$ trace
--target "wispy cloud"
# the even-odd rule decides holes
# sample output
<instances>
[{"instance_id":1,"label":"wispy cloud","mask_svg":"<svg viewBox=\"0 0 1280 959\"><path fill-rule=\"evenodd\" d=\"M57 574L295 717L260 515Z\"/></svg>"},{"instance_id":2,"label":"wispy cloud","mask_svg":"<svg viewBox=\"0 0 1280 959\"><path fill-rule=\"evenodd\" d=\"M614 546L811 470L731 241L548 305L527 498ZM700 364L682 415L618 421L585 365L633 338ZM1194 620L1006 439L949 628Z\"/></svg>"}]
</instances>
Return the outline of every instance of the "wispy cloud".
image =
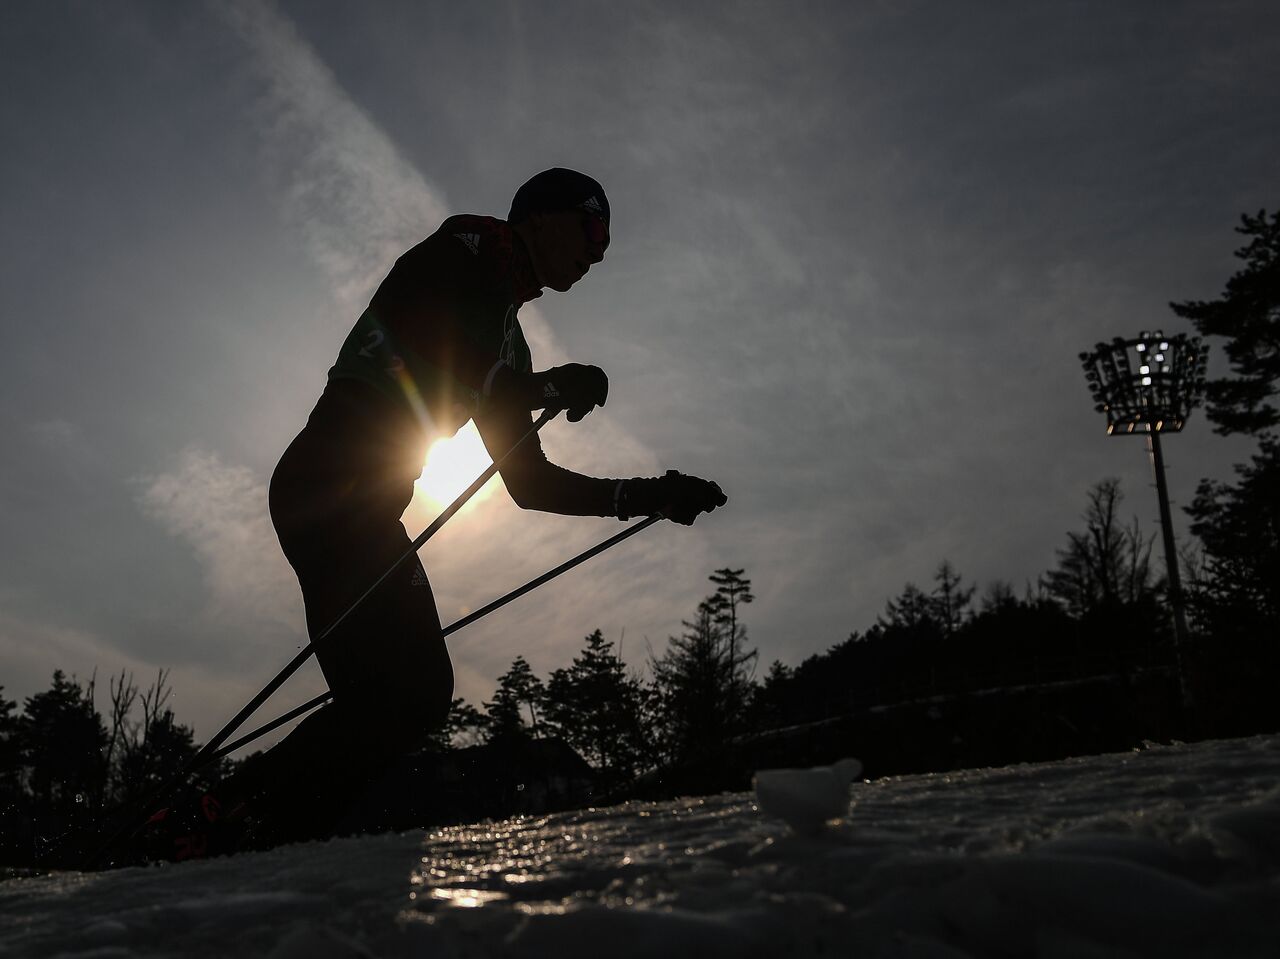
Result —
<instances>
[{"instance_id":1,"label":"wispy cloud","mask_svg":"<svg viewBox=\"0 0 1280 959\"><path fill-rule=\"evenodd\" d=\"M280 550L267 514L267 487L248 468L223 464L216 453L190 448L179 456L173 469L141 480L140 504L149 515L163 523L171 533L187 541L205 569L211 603L204 615L224 626L246 627L255 634L301 634L301 608L293 575Z\"/></svg>"},{"instance_id":2,"label":"wispy cloud","mask_svg":"<svg viewBox=\"0 0 1280 959\"><path fill-rule=\"evenodd\" d=\"M244 41L251 55L250 70L266 84L257 117L270 176L279 182L279 194L288 216L302 231L310 254L327 270L343 303L362 304L395 257L447 215L441 196L401 154L387 136L343 90L329 68L272 3L246 1L211 5Z\"/></svg>"}]
</instances>

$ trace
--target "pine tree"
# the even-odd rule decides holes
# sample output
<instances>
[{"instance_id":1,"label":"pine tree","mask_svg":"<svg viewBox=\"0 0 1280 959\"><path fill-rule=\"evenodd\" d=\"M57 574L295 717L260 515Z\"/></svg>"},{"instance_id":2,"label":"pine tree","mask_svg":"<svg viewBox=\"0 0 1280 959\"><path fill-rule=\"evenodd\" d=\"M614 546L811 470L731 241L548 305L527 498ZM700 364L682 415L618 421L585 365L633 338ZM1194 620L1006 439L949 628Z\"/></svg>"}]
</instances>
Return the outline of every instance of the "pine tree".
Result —
<instances>
[{"instance_id":1,"label":"pine tree","mask_svg":"<svg viewBox=\"0 0 1280 959\"><path fill-rule=\"evenodd\" d=\"M584 647L569 667L554 670L547 681L545 710L548 723L590 763L602 772L607 783L612 786L629 780L649 762L651 751L643 717L644 693L638 680L628 675L623 663L598 629L586 638Z\"/></svg>"},{"instance_id":2,"label":"pine tree","mask_svg":"<svg viewBox=\"0 0 1280 959\"><path fill-rule=\"evenodd\" d=\"M743 576L745 570L725 567L715 571L708 579L717 586L716 592L707 600L712 604L716 625L721 628L728 648L724 661L726 674L725 682L728 695L726 707L731 715L742 715L749 698L757 655L756 651L740 652L745 646L747 629L740 621L739 606L755 601L750 579Z\"/></svg>"},{"instance_id":3,"label":"pine tree","mask_svg":"<svg viewBox=\"0 0 1280 959\"><path fill-rule=\"evenodd\" d=\"M1226 337L1225 350L1235 376L1216 379L1206 384L1207 414L1220 434L1242 433L1260 436L1280 426L1280 413L1271 401L1280 387L1280 214L1260 210L1256 216L1243 215L1236 232L1252 239L1234 254L1247 265L1230 278L1220 299L1213 301L1187 301L1169 304L1174 313L1193 322L1201 335Z\"/></svg>"},{"instance_id":4,"label":"pine tree","mask_svg":"<svg viewBox=\"0 0 1280 959\"><path fill-rule=\"evenodd\" d=\"M17 705L15 701L6 700L3 696L3 686L0 686L0 814L15 800L21 790L22 776L22 755L19 717L14 711Z\"/></svg>"},{"instance_id":5,"label":"pine tree","mask_svg":"<svg viewBox=\"0 0 1280 959\"><path fill-rule=\"evenodd\" d=\"M767 730L784 724L789 714L794 684L794 672L779 660L773 660L762 683L754 689L750 705L751 723L754 729Z\"/></svg>"},{"instance_id":6,"label":"pine tree","mask_svg":"<svg viewBox=\"0 0 1280 959\"><path fill-rule=\"evenodd\" d=\"M961 578L949 561L943 560L934 577L937 586L932 595L932 608L934 617L941 625L946 636L952 636L966 620L969 614L969 605L975 591L975 587L961 588Z\"/></svg>"},{"instance_id":7,"label":"pine tree","mask_svg":"<svg viewBox=\"0 0 1280 959\"><path fill-rule=\"evenodd\" d=\"M538 735L539 713L544 695L543 683L536 676L523 656L517 656L509 669L500 679L492 701L484 704L487 715L486 740L493 742L512 735ZM529 722L527 728L522 716L527 709Z\"/></svg>"},{"instance_id":8,"label":"pine tree","mask_svg":"<svg viewBox=\"0 0 1280 959\"><path fill-rule=\"evenodd\" d=\"M450 709L442 726L432 734L429 740L432 746L439 750L462 748L474 745L481 740L488 724L487 717L461 697L452 698Z\"/></svg>"},{"instance_id":9,"label":"pine tree","mask_svg":"<svg viewBox=\"0 0 1280 959\"><path fill-rule=\"evenodd\" d=\"M1234 485L1202 479L1192 505L1186 509L1204 549L1204 573L1193 582L1191 605L1200 628L1221 642L1230 637L1242 644L1239 655L1254 659L1265 651L1248 649L1280 631L1280 434L1280 412L1273 401L1280 389L1280 214L1261 211L1255 216L1244 215L1237 231L1250 241L1234 255L1245 265L1229 279L1219 300L1170 303L1175 314L1191 320L1202 335L1223 337L1233 374L1207 383L1208 415L1220 435L1241 434L1258 437L1259 445L1249 464L1235 466L1238 482ZM1280 660L1269 643L1264 655Z\"/></svg>"},{"instance_id":10,"label":"pine tree","mask_svg":"<svg viewBox=\"0 0 1280 959\"><path fill-rule=\"evenodd\" d=\"M87 690L59 670L54 672L51 689L28 698L19 725L23 764L27 771L27 785L34 804L58 816L85 816L101 797L106 783L106 768L103 754L107 739L106 729L93 704L91 688Z\"/></svg>"},{"instance_id":11,"label":"pine tree","mask_svg":"<svg viewBox=\"0 0 1280 959\"><path fill-rule=\"evenodd\" d=\"M758 651L742 649L744 634L736 608L750 596L750 581L741 577L741 571L724 569L710 577L718 586L717 592L700 602L693 620L683 622L685 634L671 638L663 655L650 661L662 749L667 758L680 761L702 757L722 747L725 739L743 729L753 667Z\"/></svg>"},{"instance_id":12,"label":"pine tree","mask_svg":"<svg viewBox=\"0 0 1280 959\"><path fill-rule=\"evenodd\" d=\"M878 621L882 627L910 630L914 631L922 627L936 627L935 608L929 597L912 583L908 582L897 599L887 600L885 613Z\"/></svg>"}]
</instances>

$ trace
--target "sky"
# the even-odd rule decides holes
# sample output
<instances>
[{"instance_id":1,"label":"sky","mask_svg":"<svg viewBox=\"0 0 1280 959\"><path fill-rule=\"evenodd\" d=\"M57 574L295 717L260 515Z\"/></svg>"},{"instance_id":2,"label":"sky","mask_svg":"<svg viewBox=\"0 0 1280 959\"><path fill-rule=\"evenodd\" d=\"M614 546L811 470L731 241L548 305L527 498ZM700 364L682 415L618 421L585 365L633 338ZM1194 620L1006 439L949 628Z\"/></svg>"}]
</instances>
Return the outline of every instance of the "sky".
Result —
<instances>
[{"instance_id":1,"label":"sky","mask_svg":"<svg viewBox=\"0 0 1280 959\"><path fill-rule=\"evenodd\" d=\"M1052 566L1099 479L1122 479L1126 512L1155 534L1159 516L1143 440L1107 438L1076 359L1097 341L1154 328L1193 333L1166 304L1218 295L1234 269L1239 215L1280 203L1280 10L1268 2L988 3L367 2L67 3L13 1L0 12L1 260L0 443L0 683L11 700L45 689L55 667L84 678L132 671L142 683L168 668L176 715L206 739L306 642L300 592L269 525L265 490L277 459L306 420L344 337L395 258L456 212L504 216L516 186L546 166L581 168L604 183L613 213L608 257L568 294L548 293L520 311L537 367L589 361L610 374L609 404L578 425L556 420L541 435L552 461L595 476L624 477L677 469L719 481L730 504L689 528L662 523L450 639L459 695L479 703L518 654L545 678L598 627L637 670L691 617L717 567L744 567L756 594L745 621L762 661L795 664L870 626L908 581L927 589L944 558L981 592L997 579L1021 588ZM421 552L446 624L619 530L619 522L521 512L497 486L454 518ZM1200 478L1230 479L1249 443L1215 436L1201 413L1165 444L1178 535ZM277 712L324 688L313 664L271 701ZM403 521L414 536L440 508L420 490ZM1220 344L1211 343L1210 376L1226 372Z\"/></svg>"}]
</instances>

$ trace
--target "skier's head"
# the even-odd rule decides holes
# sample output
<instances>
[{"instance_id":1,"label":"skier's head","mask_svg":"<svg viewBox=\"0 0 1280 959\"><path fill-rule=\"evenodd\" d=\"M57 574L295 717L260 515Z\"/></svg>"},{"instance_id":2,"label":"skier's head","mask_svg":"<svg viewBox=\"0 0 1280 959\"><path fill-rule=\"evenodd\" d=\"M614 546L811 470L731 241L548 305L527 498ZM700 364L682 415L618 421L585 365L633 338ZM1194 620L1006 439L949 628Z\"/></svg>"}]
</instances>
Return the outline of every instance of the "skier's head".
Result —
<instances>
[{"instance_id":1,"label":"skier's head","mask_svg":"<svg viewBox=\"0 0 1280 959\"><path fill-rule=\"evenodd\" d=\"M508 220L527 246L540 284L563 293L585 275L591 265L602 260L609 243L610 206L603 189L596 180L579 172L563 168L551 168L535 175L518 189L513 199Z\"/></svg>"}]
</instances>

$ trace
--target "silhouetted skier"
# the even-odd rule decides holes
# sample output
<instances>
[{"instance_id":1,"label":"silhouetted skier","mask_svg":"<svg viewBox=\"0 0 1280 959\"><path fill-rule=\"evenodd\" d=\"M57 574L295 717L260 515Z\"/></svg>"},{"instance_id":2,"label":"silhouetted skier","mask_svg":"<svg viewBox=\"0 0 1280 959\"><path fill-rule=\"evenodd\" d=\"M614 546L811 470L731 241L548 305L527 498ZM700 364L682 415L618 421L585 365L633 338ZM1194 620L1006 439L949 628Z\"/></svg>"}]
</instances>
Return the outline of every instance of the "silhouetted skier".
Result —
<instances>
[{"instance_id":1,"label":"silhouetted skier","mask_svg":"<svg viewBox=\"0 0 1280 959\"><path fill-rule=\"evenodd\" d=\"M565 293L604 257L609 241L610 205L599 182L579 172L558 168L538 173L517 190L507 221L476 215L451 216L437 231L399 258L343 344L322 396L275 470L270 489L270 512L281 544L300 581L309 633L314 641L411 545L400 518L411 498L429 442L474 420L490 455L497 460L531 429L533 409L563 409L574 423L607 399L608 379L597 366L570 364L536 373L517 315L521 304L540 296L544 287ZM454 678L428 578L418 559L409 559L315 649L334 699L223 790L222 817L242 809L261 820L255 842L281 841L323 833L328 823L396 757L422 744L449 713ZM684 474L619 480L588 477L549 463L534 433L501 465L500 476L520 507L571 515L634 517L663 512L684 525L727 501L717 484Z\"/></svg>"}]
</instances>

